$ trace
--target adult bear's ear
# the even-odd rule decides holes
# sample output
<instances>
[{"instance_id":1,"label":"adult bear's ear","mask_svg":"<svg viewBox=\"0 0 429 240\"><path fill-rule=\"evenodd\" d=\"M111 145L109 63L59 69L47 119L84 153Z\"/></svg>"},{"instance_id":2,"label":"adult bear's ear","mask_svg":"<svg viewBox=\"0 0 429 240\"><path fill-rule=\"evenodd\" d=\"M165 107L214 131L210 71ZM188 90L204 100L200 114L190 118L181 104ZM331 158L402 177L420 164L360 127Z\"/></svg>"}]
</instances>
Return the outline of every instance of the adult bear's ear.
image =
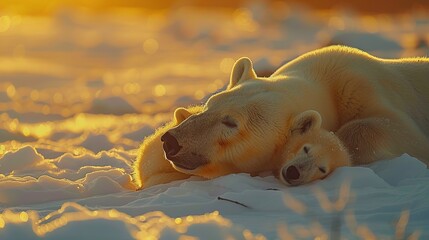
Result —
<instances>
[{"instance_id":1,"label":"adult bear's ear","mask_svg":"<svg viewBox=\"0 0 429 240\"><path fill-rule=\"evenodd\" d=\"M253 65L250 59L246 57L242 57L236 61L233 67L230 78L230 82L227 88L227 89L231 89L232 88L241 82L245 80L256 78L257 76L253 68Z\"/></svg>"},{"instance_id":2,"label":"adult bear's ear","mask_svg":"<svg viewBox=\"0 0 429 240\"><path fill-rule=\"evenodd\" d=\"M292 124L291 129L292 134L303 134L313 129L317 129L321 127L322 119L321 115L316 111L312 110L307 110L297 115L294 119Z\"/></svg>"},{"instance_id":3,"label":"adult bear's ear","mask_svg":"<svg viewBox=\"0 0 429 240\"><path fill-rule=\"evenodd\" d=\"M174 113L174 118L177 124L181 123L182 122L186 119L192 115L192 113L191 113L185 108L179 107L181 108L177 108Z\"/></svg>"}]
</instances>

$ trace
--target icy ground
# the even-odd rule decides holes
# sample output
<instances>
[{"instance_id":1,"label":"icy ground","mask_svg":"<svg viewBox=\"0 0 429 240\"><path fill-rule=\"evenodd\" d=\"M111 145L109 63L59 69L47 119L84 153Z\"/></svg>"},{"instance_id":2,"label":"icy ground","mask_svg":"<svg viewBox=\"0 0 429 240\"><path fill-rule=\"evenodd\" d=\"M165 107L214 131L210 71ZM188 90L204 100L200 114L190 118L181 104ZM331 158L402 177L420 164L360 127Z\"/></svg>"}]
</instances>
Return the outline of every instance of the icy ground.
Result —
<instances>
[{"instance_id":1,"label":"icy ground","mask_svg":"<svg viewBox=\"0 0 429 240\"><path fill-rule=\"evenodd\" d=\"M281 64L307 51L334 43L354 46L381 57L429 55L429 14L423 11L393 16L388 15L366 16L347 11L315 12L277 2L271 5L256 3L234 10L220 10L181 8L165 12L133 11L125 9L96 14L83 10L60 10L53 15L23 15L0 7L0 213L0 239L195 239L310 239L429 239L429 172L421 162L407 155L366 166L339 169L326 179L304 186L287 188L271 176L262 178L241 174L230 175L211 180L204 180L196 177L135 192L129 190L131 167L138 146L145 137L170 118L175 107L199 103L226 84L233 61L242 55L253 59L258 73L266 76Z\"/></svg>"}]
</instances>

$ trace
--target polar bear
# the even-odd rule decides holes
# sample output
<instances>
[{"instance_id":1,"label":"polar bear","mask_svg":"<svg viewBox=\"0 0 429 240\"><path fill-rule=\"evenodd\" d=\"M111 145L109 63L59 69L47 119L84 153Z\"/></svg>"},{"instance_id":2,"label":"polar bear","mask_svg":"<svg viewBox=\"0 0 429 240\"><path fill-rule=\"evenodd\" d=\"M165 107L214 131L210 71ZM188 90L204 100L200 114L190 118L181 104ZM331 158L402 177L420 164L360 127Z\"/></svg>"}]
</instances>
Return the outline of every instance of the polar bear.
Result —
<instances>
[{"instance_id":1,"label":"polar bear","mask_svg":"<svg viewBox=\"0 0 429 240\"><path fill-rule=\"evenodd\" d=\"M191 115L202 111L202 106L193 106L188 108L179 108L175 110L173 120L162 127L158 128L154 134L144 139L144 140L138 151L138 155L134 163L133 168L134 168L133 179L138 189L146 188L152 186L164 183L172 182L172 181L185 179L190 177L190 175L176 171L169 162L165 158L161 140L161 136L167 131L173 127L178 125Z\"/></svg>"},{"instance_id":2,"label":"polar bear","mask_svg":"<svg viewBox=\"0 0 429 240\"><path fill-rule=\"evenodd\" d=\"M287 144L296 126L293 126L293 118L308 110L317 111L323 119L322 128L336 133L350 153L353 165L365 164L382 159L388 159L407 153L427 163L429 156L429 58L381 59L354 48L339 46L333 46L307 53L284 65L267 78L258 77L253 69L252 62L247 58L241 58L235 63L227 89L214 95L209 98L200 114L192 115L179 125L167 131L163 137L166 158L170 160L178 171L210 178L236 172L258 173L273 170L273 166L277 166L282 148Z\"/></svg>"},{"instance_id":3,"label":"polar bear","mask_svg":"<svg viewBox=\"0 0 429 240\"><path fill-rule=\"evenodd\" d=\"M295 121L297 121L296 126L302 125L301 130L292 132L290 138L281 155L281 165L274 171L274 175L287 185L294 186L304 184L316 180L325 178L337 168L345 166L351 166L350 155L339 138L332 132L327 131L321 128L321 117L319 113L312 110L308 110L298 115Z\"/></svg>"}]
</instances>

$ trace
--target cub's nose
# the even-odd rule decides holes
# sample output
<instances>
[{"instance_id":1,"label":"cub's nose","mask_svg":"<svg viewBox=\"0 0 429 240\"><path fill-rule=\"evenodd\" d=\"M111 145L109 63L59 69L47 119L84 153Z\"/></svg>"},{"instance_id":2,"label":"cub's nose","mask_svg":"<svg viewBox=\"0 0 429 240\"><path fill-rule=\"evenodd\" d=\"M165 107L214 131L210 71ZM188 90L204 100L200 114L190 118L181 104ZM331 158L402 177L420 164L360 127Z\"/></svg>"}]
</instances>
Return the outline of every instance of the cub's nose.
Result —
<instances>
[{"instance_id":1,"label":"cub's nose","mask_svg":"<svg viewBox=\"0 0 429 240\"><path fill-rule=\"evenodd\" d=\"M182 148L179 144L176 138L167 131L166 133L161 136L161 140L163 143L163 148L167 158L169 159L176 155L180 150Z\"/></svg>"},{"instance_id":2,"label":"cub's nose","mask_svg":"<svg viewBox=\"0 0 429 240\"><path fill-rule=\"evenodd\" d=\"M296 180L299 179L300 175L300 173L296 166L291 165L291 166L282 169L282 174L284 179L289 182L290 181Z\"/></svg>"}]
</instances>

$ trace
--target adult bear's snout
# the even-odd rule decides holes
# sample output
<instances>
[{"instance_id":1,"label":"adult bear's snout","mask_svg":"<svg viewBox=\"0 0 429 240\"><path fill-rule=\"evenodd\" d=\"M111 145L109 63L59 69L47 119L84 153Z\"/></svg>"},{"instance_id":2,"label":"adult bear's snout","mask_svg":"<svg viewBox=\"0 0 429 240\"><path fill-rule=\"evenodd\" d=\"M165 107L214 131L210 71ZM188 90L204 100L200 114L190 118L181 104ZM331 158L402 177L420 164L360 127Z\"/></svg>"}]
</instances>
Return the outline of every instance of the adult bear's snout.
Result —
<instances>
[{"instance_id":1,"label":"adult bear's snout","mask_svg":"<svg viewBox=\"0 0 429 240\"><path fill-rule=\"evenodd\" d=\"M167 131L163 136L162 134L161 140L163 143L163 148L167 159L172 160L173 157L179 152L182 147L179 144L176 138L171 134Z\"/></svg>"}]
</instances>

